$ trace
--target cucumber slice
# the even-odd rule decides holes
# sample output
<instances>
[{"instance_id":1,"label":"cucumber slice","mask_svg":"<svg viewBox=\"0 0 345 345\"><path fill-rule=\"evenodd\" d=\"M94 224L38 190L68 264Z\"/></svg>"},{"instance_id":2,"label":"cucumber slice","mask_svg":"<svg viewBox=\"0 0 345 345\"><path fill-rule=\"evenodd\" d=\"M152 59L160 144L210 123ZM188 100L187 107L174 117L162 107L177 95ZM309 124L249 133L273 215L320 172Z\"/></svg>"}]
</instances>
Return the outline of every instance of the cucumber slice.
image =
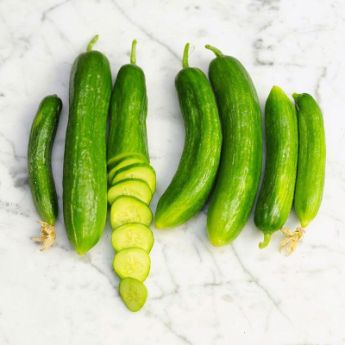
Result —
<instances>
[{"instance_id":1,"label":"cucumber slice","mask_svg":"<svg viewBox=\"0 0 345 345\"><path fill-rule=\"evenodd\" d=\"M121 196L113 201L110 212L110 221L112 229L114 229L124 224L129 223L141 223L148 226L152 223L152 211L145 203L134 197L128 196Z\"/></svg>"},{"instance_id":2,"label":"cucumber slice","mask_svg":"<svg viewBox=\"0 0 345 345\"><path fill-rule=\"evenodd\" d=\"M110 184L112 180L117 172L118 171L123 168L133 164L140 163L145 163L146 161L139 157L135 157L127 157L118 162L109 172L108 175L108 180Z\"/></svg>"},{"instance_id":3,"label":"cucumber slice","mask_svg":"<svg viewBox=\"0 0 345 345\"><path fill-rule=\"evenodd\" d=\"M130 278L126 278L120 281L119 289L119 293L123 301L129 310L133 312L139 311L145 303L147 298L147 289L145 285L140 281L136 279Z\"/></svg>"},{"instance_id":4,"label":"cucumber slice","mask_svg":"<svg viewBox=\"0 0 345 345\"><path fill-rule=\"evenodd\" d=\"M138 179L127 179L119 182L114 185L109 189L108 194L108 203L111 205L115 199L121 196L133 196L147 204L149 204L152 198L152 194L151 190L145 181Z\"/></svg>"},{"instance_id":5,"label":"cucumber slice","mask_svg":"<svg viewBox=\"0 0 345 345\"><path fill-rule=\"evenodd\" d=\"M140 248L144 250L149 253L152 248L154 241L153 234L149 227L139 223L134 223L130 224L125 224L119 227L113 231L112 236L112 246L117 252L127 248Z\"/></svg>"},{"instance_id":6,"label":"cucumber slice","mask_svg":"<svg viewBox=\"0 0 345 345\"><path fill-rule=\"evenodd\" d=\"M141 160L141 161L149 163L147 157L144 156L144 155L136 153L132 153L128 152L129 153L123 153L116 156L108 160L107 163L108 170L110 170L118 164L123 160L129 158L136 158Z\"/></svg>"},{"instance_id":7,"label":"cucumber slice","mask_svg":"<svg viewBox=\"0 0 345 345\"><path fill-rule=\"evenodd\" d=\"M150 270L150 258L146 251L142 249L138 248L127 248L129 249L124 249L116 254L114 258L113 265L114 270L121 279L126 278L134 278L142 282L146 279Z\"/></svg>"},{"instance_id":8,"label":"cucumber slice","mask_svg":"<svg viewBox=\"0 0 345 345\"><path fill-rule=\"evenodd\" d=\"M114 184L125 179L132 178L140 179L145 181L149 186L153 194L155 192L156 184L156 177L154 169L148 164L144 163L139 163L141 164L136 163L129 166L127 166L119 170L116 174L112 181L112 184Z\"/></svg>"}]
</instances>

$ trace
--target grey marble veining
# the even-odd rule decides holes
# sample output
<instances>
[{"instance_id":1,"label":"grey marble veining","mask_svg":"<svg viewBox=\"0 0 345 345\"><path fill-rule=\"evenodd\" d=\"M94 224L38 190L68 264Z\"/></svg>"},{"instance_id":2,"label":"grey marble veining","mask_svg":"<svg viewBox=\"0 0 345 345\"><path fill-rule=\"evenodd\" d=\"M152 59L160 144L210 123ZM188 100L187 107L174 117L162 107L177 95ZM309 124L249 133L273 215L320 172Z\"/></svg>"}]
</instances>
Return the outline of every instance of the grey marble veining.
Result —
<instances>
[{"instance_id":1,"label":"grey marble veining","mask_svg":"<svg viewBox=\"0 0 345 345\"><path fill-rule=\"evenodd\" d=\"M345 2L338 0L243 0L190 1L50 0L2 0L0 6L0 344L101 345L115 344L128 345L169 344L178 345L261 345L345 345L344 321L345 317L345 211L345 119L344 115L345 81ZM174 88L174 79L181 66L181 55L185 42L191 42L190 64L206 70L213 55L202 47L209 43L240 59L249 71L255 83L262 107L272 85L277 84L287 92L309 92L317 98L324 112L327 141L327 176L323 203L318 216L311 224L297 252L288 258L280 254L277 249L281 236L277 233L268 249L261 251L256 247L262 236L255 228L251 219L238 239L230 246L215 249L208 243L205 232L205 210L188 223L172 231L155 231L155 245L152 252L152 270L147 282L149 298L144 310L135 314L128 312L117 295L118 280L111 267L113 253L108 225L98 245L83 257L78 257L71 249L65 234L61 213L57 227L57 244L50 250L42 254L30 238L38 233L38 220L27 183L26 154L29 129L40 100L47 94L56 93L63 99L64 106L53 152L53 167L58 193L62 194L62 166L65 130L68 112L68 81L72 62L96 32L101 36L96 48L105 52L109 58L114 76L122 64L128 63L131 39L138 38L137 61L145 70L148 88L149 110L147 125L152 163L157 171L158 185L153 208L175 172L183 146L183 125ZM293 228L298 223L292 213L287 224Z\"/></svg>"}]
</instances>

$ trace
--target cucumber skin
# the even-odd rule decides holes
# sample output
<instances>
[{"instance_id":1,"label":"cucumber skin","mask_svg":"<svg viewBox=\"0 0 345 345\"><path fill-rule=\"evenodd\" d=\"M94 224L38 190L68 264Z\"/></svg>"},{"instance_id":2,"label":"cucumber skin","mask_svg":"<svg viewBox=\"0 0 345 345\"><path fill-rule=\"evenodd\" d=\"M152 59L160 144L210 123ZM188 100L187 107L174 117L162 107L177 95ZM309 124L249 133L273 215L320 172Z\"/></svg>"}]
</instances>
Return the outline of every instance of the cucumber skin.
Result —
<instances>
[{"instance_id":1,"label":"cucumber skin","mask_svg":"<svg viewBox=\"0 0 345 345\"><path fill-rule=\"evenodd\" d=\"M138 154L149 160L147 144L146 122L147 112L147 100L145 80L145 76L143 70L139 67L132 64L121 66L117 76L112 94L110 108L110 122L108 142L108 161L122 154Z\"/></svg>"},{"instance_id":2,"label":"cucumber skin","mask_svg":"<svg viewBox=\"0 0 345 345\"><path fill-rule=\"evenodd\" d=\"M41 218L41 220L51 225L55 224L58 213L58 201L52 172L51 161L51 156L52 148L55 136L62 107L62 101L57 95L52 95L44 98L40 104L31 128L28 149L28 175L29 183L36 209Z\"/></svg>"},{"instance_id":3,"label":"cucumber skin","mask_svg":"<svg viewBox=\"0 0 345 345\"><path fill-rule=\"evenodd\" d=\"M294 200L294 208L302 227L306 227L309 223L316 216L321 204L323 194L325 174L326 154L326 148L325 135L322 112L317 103L310 94L293 94L295 101L297 112L299 139L299 144L298 163L296 184Z\"/></svg>"},{"instance_id":4,"label":"cucumber skin","mask_svg":"<svg viewBox=\"0 0 345 345\"><path fill-rule=\"evenodd\" d=\"M167 189L159 200L156 212L156 219L155 224L157 228L175 227L184 223L195 215L204 205L212 187L215 179L219 163L221 148L222 136L220 123L216 101L210 84L206 76L200 69L194 68L184 68L178 74L175 81L175 84L185 125L185 143L183 153L176 173Z\"/></svg>"},{"instance_id":5,"label":"cucumber skin","mask_svg":"<svg viewBox=\"0 0 345 345\"><path fill-rule=\"evenodd\" d=\"M209 77L215 93L221 120L223 133L223 141L221 157L216 183L210 203L207 222L208 237L213 245L218 246L231 242L237 237L249 218L259 184L262 159L262 138L261 115L258 99L252 80L243 66L237 59L227 56L221 56L215 58L209 65Z\"/></svg>"},{"instance_id":6,"label":"cucumber skin","mask_svg":"<svg viewBox=\"0 0 345 345\"><path fill-rule=\"evenodd\" d=\"M112 85L110 67L107 58L101 53L97 51L82 53L76 60L72 68L70 84L70 110L66 136L63 181L63 198L64 218L68 237L79 254L84 254L97 243L105 225L107 210L107 186L106 163L106 125Z\"/></svg>"},{"instance_id":7,"label":"cucumber skin","mask_svg":"<svg viewBox=\"0 0 345 345\"><path fill-rule=\"evenodd\" d=\"M266 163L263 181L256 206L254 218L254 222L259 229L265 233L271 233L283 227L290 213L293 201L297 168L298 146L298 132L296 112L293 104L284 92L278 87L273 87L266 102L265 111L266 151Z\"/></svg>"}]
</instances>

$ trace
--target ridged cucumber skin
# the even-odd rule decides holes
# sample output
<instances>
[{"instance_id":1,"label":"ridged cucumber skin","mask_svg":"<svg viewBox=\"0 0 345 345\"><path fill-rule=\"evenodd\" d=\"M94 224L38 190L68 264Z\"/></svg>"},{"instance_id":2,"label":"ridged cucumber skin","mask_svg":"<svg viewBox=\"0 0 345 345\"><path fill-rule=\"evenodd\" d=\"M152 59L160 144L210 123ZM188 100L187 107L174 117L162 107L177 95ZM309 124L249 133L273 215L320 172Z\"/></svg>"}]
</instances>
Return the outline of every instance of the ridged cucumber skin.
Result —
<instances>
[{"instance_id":1,"label":"ridged cucumber skin","mask_svg":"<svg viewBox=\"0 0 345 345\"><path fill-rule=\"evenodd\" d=\"M79 254L84 254L97 243L105 225L107 210L107 181L106 158L106 125L112 85L110 67L107 58L101 53L97 51L90 51L80 55L76 60L72 68L70 83L70 109L66 137L63 180L63 198L64 218L68 237Z\"/></svg>"},{"instance_id":2,"label":"ridged cucumber skin","mask_svg":"<svg viewBox=\"0 0 345 345\"><path fill-rule=\"evenodd\" d=\"M272 233L283 227L290 213L293 201L297 168L298 146L298 132L296 112L293 104L283 90L276 86L274 86L271 91L266 102L265 109L266 152L266 163L263 181L256 206L254 217L255 224L259 229L265 233Z\"/></svg>"},{"instance_id":3,"label":"ridged cucumber skin","mask_svg":"<svg viewBox=\"0 0 345 345\"><path fill-rule=\"evenodd\" d=\"M161 197L157 205L155 224L157 228L175 227L184 223L194 216L204 205L215 180L220 158L222 136L220 123L216 101L210 84L206 76L200 69L194 68L184 68L178 74L175 81L175 84L184 121L185 127L185 141L183 153L176 173L167 189Z\"/></svg>"},{"instance_id":4,"label":"ridged cucumber skin","mask_svg":"<svg viewBox=\"0 0 345 345\"><path fill-rule=\"evenodd\" d=\"M322 199L324 186L326 157L326 144L323 117L320 107L311 95L304 93L302 94L293 94L297 112L299 139L299 145L297 175L294 202L294 208L302 227L306 227L316 216L320 207Z\"/></svg>"},{"instance_id":5,"label":"ridged cucumber skin","mask_svg":"<svg viewBox=\"0 0 345 345\"><path fill-rule=\"evenodd\" d=\"M249 74L238 60L229 56L218 56L209 65L209 77L215 93L222 125L223 139L222 151L216 184L210 203L207 220L208 237L213 245L218 246L224 245L234 240L239 234L249 218L259 184L262 159L262 137L261 114L257 94Z\"/></svg>"},{"instance_id":6,"label":"ridged cucumber skin","mask_svg":"<svg viewBox=\"0 0 345 345\"><path fill-rule=\"evenodd\" d=\"M143 70L135 64L129 64L121 67L117 76L111 98L110 113L110 122L108 142L108 161L124 154L137 154L143 156L149 161L147 142L146 124L147 110L147 99L145 77Z\"/></svg>"},{"instance_id":7,"label":"ridged cucumber skin","mask_svg":"<svg viewBox=\"0 0 345 345\"><path fill-rule=\"evenodd\" d=\"M52 95L44 98L40 104L31 128L28 149L28 177L29 183L36 209L42 221L51 225L55 224L58 213L58 201L52 172L51 159L52 148L57 128L62 107L62 101L57 95Z\"/></svg>"}]
</instances>

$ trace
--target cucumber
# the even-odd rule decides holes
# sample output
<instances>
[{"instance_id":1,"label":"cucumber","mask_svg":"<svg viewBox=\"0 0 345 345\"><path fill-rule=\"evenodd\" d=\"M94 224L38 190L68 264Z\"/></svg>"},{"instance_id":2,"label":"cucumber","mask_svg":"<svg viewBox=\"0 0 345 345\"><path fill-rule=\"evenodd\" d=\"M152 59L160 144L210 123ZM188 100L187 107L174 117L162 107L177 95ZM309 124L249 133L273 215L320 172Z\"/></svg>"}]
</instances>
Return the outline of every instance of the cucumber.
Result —
<instances>
[{"instance_id":1,"label":"cucumber","mask_svg":"<svg viewBox=\"0 0 345 345\"><path fill-rule=\"evenodd\" d=\"M156 188L156 177L155 172L151 166L145 163L137 163L125 167L119 170L114 177L112 181L112 185L121 181L128 179L140 179L146 182L150 188L152 193L154 193Z\"/></svg>"},{"instance_id":2,"label":"cucumber","mask_svg":"<svg viewBox=\"0 0 345 345\"><path fill-rule=\"evenodd\" d=\"M108 202L111 206L115 199L122 195L131 196L135 197L145 203L149 204L152 198L152 194L151 190L145 181L137 179L127 179L119 182L115 184L109 189L108 194Z\"/></svg>"},{"instance_id":3,"label":"cucumber","mask_svg":"<svg viewBox=\"0 0 345 345\"><path fill-rule=\"evenodd\" d=\"M145 76L143 70L135 64L136 60L135 53L136 41L134 40L132 46L131 59L131 63L121 67L117 75L112 95L110 107L110 124L108 142L108 161L113 158L123 154L138 154L144 156L148 160L147 136L146 129L147 103Z\"/></svg>"},{"instance_id":4,"label":"cucumber","mask_svg":"<svg viewBox=\"0 0 345 345\"><path fill-rule=\"evenodd\" d=\"M121 169L127 166L137 163L146 163L141 158L133 156L133 157L124 158L123 160L122 160L111 169L108 173L108 182L111 183L116 173Z\"/></svg>"},{"instance_id":5,"label":"cucumber","mask_svg":"<svg viewBox=\"0 0 345 345\"><path fill-rule=\"evenodd\" d=\"M194 216L204 205L214 182L219 163L222 137L219 117L215 98L210 84L204 73L199 68L192 68L188 66L188 54L189 44L185 45L183 61L183 69L178 73L175 83L182 113L184 118L186 138L183 153L176 173L167 189L161 197L157 207L155 224L157 228L175 227L184 223Z\"/></svg>"},{"instance_id":6,"label":"cucumber","mask_svg":"<svg viewBox=\"0 0 345 345\"><path fill-rule=\"evenodd\" d=\"M128 153L124 152L124 153L117 155L116 156L109 159L108 158L107 164L108 170L109 172L121 162L126 159L133 158L135 158L142 162L148 163L148 158L145 156L141 154Z\"/></svg>"},{"instance_id":7,"label":"cucumber","mask_svg":"<svg viewBox=\"0 0 345 345\"><path fill-rule=\"evenodd\" d=\"M105 225L107 209L106 145L106 132L107 116L111 93L111 73L109 63L106 57L100 52L91 50L93 45L97 38L97 36L89 44L87 52L78 56L72 68L70 84L70 108L67 128L65 148L63 182L63 201L64 217L68 238L79 254L83 254L96 244L100 237Z\"/></svg>"},{"instance_id":8,"label":"cucumber","mask_svg":"<svg viewBox=\"0 0 345 345\"><path fill-rule=\"evenodd\" d=\"M113 265L114 270L121 279L126 278L133 278L138 280L142 282L146 279L150 270L150 258L146 251L142 249L138 248L129 248L122 250L115 255Z\"/></svg>"},{"instance_id":9,"label":"cucumber","mask_svg":"<svg viewBox=\"0 0 345 345\"><path fill-rule=\"evenodd\" d=\"M154 241L153 233L148 227L143 224L137 223L128 223L130 224L125 224L115 229L112 234L112 244L113 248L117 251L121 251L123 249L134 247L143 249L148 253L151 251Z\"/></svg>"},{"instance_id":10,"label":"cucumber","mask_svg":"<svg viewBox=\"0 0 345 345\"><path fill-rule=\"evenodd\" d=\"M147 290L144 284L138 280L133 278L125 278L120 281L119 289L119 293L123 301L129 310L133 312L139 311L145 303L147 298Z\"/></svg>"},{"instance_id":11,"label":"cucumber","mask_svg":"<svg viewBox=\"0 0 345 345\"><path fill-rule=\"evenodd\" d=\"M322 112L317 103L311 95L305 93L301 94L294 94L293 97L295 101L297 111L299 140L298 163L295 193L294 200L294 207L302 228L307 227L310 222L314 219L317 214L321 204L324 186L325 171L326 151L325 134L324 129Z\"/></svg>"},{"instance_id":12,"label":"cucumber","mask_svg":"<svg viewBox=\"0 0 345 345\"><path fill-rule=\"evenodd\" d=\"M264 241L259 244L260 248L266 247L269 243L272 233L282 228L286 221L291 210L293 200L297 167L298 145L298 136L297 119L295 109L291 101L279 87L274 86L271 91L266 102L265 111L266 147L266 163L264 176L255 211L254 220L255 224L264 234Z\"/></svg>"},{"instance_id":13,"label":"cucumber","mask_svg":"<svg viewBox=\"0 0 345 345\"><path fill-rule=\"evenodd\" d=\"M58 213L58 201L52 172L51 161L51 153L61 111L62 107L62 101L57 95L52 95L44 98L40 104L31 128L28 149L28 179L34 203L37 211L41 219L41 233L40 237L35 237L34 240L42 244L42 250L49 248L54 242L56 236L54 227Z\"/></svg>"},{"instance_id":14,"label":"cucumber","mask_svg":"<svg viewBox=\"0 0 345 345\"><path fill-rule=\"evenodd\" d=\"M152 212L148 206L143 202L136 198L129 196L121 196L113 201L110 212L110 220L112 229L115 229L120 226L127 223L141 223L148 226L152 223Z\"/></svg>"},{"instance_id":15,"label":"cucumber","mask_svg":"<svg viewBox=\"0 0 345 345\"><path fill-rule=\"evenodd\" d=\"M210 46L205 46L216 54L216 58L209 65L209 77L216 97L223 131L223 140L221 158L216 183L212 195L208 212L207 223L208 237L213 245L220 246L233 241L239 234L249 218L259 184L262 158L262 140L261 113L258 98L252 80L243 66L236 58L225 56L217 49Z\"/></svg>"}]
</instances>

